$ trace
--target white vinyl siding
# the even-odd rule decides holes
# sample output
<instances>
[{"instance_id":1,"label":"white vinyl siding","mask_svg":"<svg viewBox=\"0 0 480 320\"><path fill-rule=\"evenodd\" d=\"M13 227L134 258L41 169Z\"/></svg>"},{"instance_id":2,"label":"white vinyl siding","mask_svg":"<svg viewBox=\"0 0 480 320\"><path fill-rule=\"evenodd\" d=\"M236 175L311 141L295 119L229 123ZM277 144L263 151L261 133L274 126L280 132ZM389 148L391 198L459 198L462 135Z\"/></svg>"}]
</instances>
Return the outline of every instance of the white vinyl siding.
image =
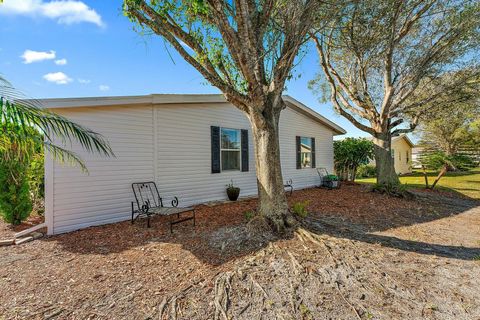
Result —
<instances>
[{"instance_id":1,"label":"white vinyl siding","mask_svg":"<svg viewBox=\"0 0 480 320\"><path fill-rule=\"evenodd\" d=\"M155 181L162 197L169 203L174 196L179 197L181 207L216 200L226 199L225 186L232 180L241 190L240 196L248 196L257 194L253 140L249 122L242 112L227 103L198 104L165 104L141 107L137 106L73 108L58 109L54 111L106 136L116 156L116 158L107 158L87 153L77 146L73 148L85 161L90 174L83 173L78 169L54 163L52 173L47 176L47 183L53 191L47 207L54 212L47 212L47 219L54 228L49 233L60 233L91 226L130 219L133 196L130 183L142 181ZM285 108L280 117L280 145L283 176L285 180L292 179L294 188L298 189L317 185L319 181L315 168L296 169L296 136L316 137L316 168L324 167L331 172L333 168L333 132L328 128L291 108ZM215 174L211 174L211 126L248 130L249 150L249 171L230 170Z\"/></svg>"},{"instance_id":2,"label":"white vinyl siding","mask_svg":"<svg viewBox=\"0 0 480 320\"><path fill-rule=\"evenodd\" d=\"M280 121L280 133L279 131L282 170L284 181L292 179L294 190L319 185L319 178L317 172L317 168L326 168L329 172L333 172L333 132L328 128L290 108L287 108L281 112ZM296 136L307 137L315 137L315 145L316 168L304 168L299 171L296 167Z\"/></svg>"},{"instance_id":3,"label":"white vinyl siding","mask_svg":"<svg viewBox=\"0 0 480 320\"><path fill-rule=\"evenodd\" d=\"M131 183L135 181L153 179L153 136L152 107L131 108L127 107L97 107L95 108L79 108L58 110L59 113L105 136L108 140L115 154L113 158L106 158L99 155L87 153L77 145L72 146L73 151L79 154L86 164L89 172L84 174L78 167L73 168L67 165L54 164L53 175L53 233L61 233L89 226L103 224L129 219L130 213Z\"/></svg>"}]
</instances>

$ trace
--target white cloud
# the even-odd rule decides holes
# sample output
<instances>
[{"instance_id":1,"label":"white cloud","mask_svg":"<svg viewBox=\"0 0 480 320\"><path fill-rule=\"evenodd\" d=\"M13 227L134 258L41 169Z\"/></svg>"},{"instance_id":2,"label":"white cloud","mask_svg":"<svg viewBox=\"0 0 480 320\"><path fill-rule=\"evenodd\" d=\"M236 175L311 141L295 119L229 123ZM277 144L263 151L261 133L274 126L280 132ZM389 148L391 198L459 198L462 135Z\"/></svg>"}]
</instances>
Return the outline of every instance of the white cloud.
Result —
<instances>
[{"instance_id":1,"label":"white cloud","mask_svg":"<svg viewBox=\"0 0 480 320\"><path fill-rule=\"evenodd\" d=\"M55 51L52 50L48 52L37 51L29 50L25 50L23 54L20 57L24 60L23 63L28 64L35 62L36 62L55 59L56 55Z\"/></svg>"},{"instance_id":2,"label":"white cloud","mask_svg":"<svg viewBox=\"0 0 480 320\"><path fill-rule=\"evenodd\" d=\"M104 26L101 16L96 11L85 4L84 2L76 0L63 0L49 1L47 2L43 0L4 0L4 3L0 7L0 14L9 15L14 15L37 16L49 18L55 20L59 23L68 25L83 22L92 23L100 27Z\"/></svg>"},{"instance_id":3,"label":"white cloud","mask_svg":"<svg viewBox=\"0 0 480 320\"><path fill-rule=\"evenodd\" d=\"M100 85L99 88L100 91L106 91L110 90L110 87L107 85Z\"/></svg>"},{"instance_id":4,"label":"white cloud","mask_svg":"<svg viewBox=\"0 0 480 320\"><path fill-rule=\"evenodd\" d=\"M58 65L66 65L67 63L67 59L64 58L62 59L55 60L55 64Z\"/></svg>"},{"instance_id":5,"label":"white cloud","mask_svg":"<svg viewBox=\"0 0 480 320\"><path fill-rule=\"evenodd\" d=\"M62 72L57 72L55 73L49 73L44 75L43 78L47 81L52 82L58 84L67 84L73 81L73 79L69 78L67 75Z\"/></svg>"},{"instance_id":6,"label":"white cloud","mask_svg":"<svg viewBox=\"0 0 480 320\"><path fill-rule=\"evenodd\" d=\"M78 78L80 79L77 79L80 84L88 84L92 81L88 79L84 79Z\"/></svg>"}]
</instances>

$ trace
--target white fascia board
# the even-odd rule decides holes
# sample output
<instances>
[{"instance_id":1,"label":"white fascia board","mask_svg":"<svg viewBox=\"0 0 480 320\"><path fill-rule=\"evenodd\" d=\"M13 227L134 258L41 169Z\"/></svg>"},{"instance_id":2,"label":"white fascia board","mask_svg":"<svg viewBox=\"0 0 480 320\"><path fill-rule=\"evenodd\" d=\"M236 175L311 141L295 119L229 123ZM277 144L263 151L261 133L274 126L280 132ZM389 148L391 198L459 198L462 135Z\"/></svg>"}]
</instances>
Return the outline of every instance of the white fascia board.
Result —
<instances>
[{"instance_id":1,"label":"white fascia board","mask_svg":"<svg viewBox=\"0 0 480 320\"><path fill-rule=\"evenodd\" d=\"M225 97L221 94L150 94L152 95L134 96L98 97L72 98L65 98L43 99L38 100L44 109L69 108L88 107L117 106L128 105L133 107L139 106L165 104L214 103L227 103ZM287 95L282 97L289 107L295 109L326 126L336 133L334 135L346 134L345 130L339 126L290 96Z\"/></svg>"}]
</instances>

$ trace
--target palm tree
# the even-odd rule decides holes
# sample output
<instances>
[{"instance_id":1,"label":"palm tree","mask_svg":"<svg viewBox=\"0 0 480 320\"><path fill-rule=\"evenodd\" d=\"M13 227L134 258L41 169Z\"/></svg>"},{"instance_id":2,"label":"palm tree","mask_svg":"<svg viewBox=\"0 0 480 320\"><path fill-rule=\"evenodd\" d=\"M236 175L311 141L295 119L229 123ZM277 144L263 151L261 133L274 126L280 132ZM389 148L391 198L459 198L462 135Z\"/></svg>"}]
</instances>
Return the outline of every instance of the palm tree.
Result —
<instances>
[{"instance_id":1,"label":"palm tree","mask_svg":"<svg viewBox=\"0 0 480 320\"><path fill-rule=\"evenodd\" d=\"M0 75L0 160L11 155L12 151L18 156L28 157L33 154L38 143L42 143L56 161L79 165L85 172L88 168L77 154L54 143L54 140L63 143L76 141L86 150L90 152L97 152L106 156L114 156L108 142L99 134L87 128L43 108L40 100L29 99L14 87L4 78ZM38 130L41 135L31 133L31 128ZM43 137L43 141L38 140Z\"/></svg>"}]
</instances>

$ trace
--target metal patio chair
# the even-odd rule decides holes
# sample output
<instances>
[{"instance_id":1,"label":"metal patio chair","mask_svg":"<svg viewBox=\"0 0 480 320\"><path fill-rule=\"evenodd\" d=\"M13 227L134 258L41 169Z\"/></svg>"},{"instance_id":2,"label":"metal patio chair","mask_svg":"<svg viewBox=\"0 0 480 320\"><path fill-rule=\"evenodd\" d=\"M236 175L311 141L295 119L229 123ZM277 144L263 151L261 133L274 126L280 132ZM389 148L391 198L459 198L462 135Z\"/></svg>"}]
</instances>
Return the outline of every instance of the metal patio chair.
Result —
<instances>
[{"instance_id":1,"label":"metal patio chair","mask_svg":"<svg viewBox=\"0 0 480 320\"><path fill-rule=\"evenodd\" d=\"M147 217L147 227L150 227L150 217L153 215L161 215L168 216L177 215L177 220L170 221L170 230L173 234L173 225L187 221L192 220L195 227L195 207L178 207L179 200L176 196L171 202L171 207L165 207L159 193L155 182L149 181L151 182L144 182L132 183L132 187L135 198L135 202L131 202L132 210L132 216L131 220L132 224L140 217ZM180 213L192 212L192 216L181 218ZM135 203L137 207L135 210Z\"/></svg>"},{"instance_id":2,"label":"metal patio chair","mask_svg":"<svg viewBox=\"0 0 480 320\"><path fill-rule=\"evenodd\" d=\"M290 191L290 195L292 195L294 189L293 187L293 183L292 179L290 179L286 181L284 185L284 188L288 188L290 189L289 193Z\"/></svg>"}]
</instances>

